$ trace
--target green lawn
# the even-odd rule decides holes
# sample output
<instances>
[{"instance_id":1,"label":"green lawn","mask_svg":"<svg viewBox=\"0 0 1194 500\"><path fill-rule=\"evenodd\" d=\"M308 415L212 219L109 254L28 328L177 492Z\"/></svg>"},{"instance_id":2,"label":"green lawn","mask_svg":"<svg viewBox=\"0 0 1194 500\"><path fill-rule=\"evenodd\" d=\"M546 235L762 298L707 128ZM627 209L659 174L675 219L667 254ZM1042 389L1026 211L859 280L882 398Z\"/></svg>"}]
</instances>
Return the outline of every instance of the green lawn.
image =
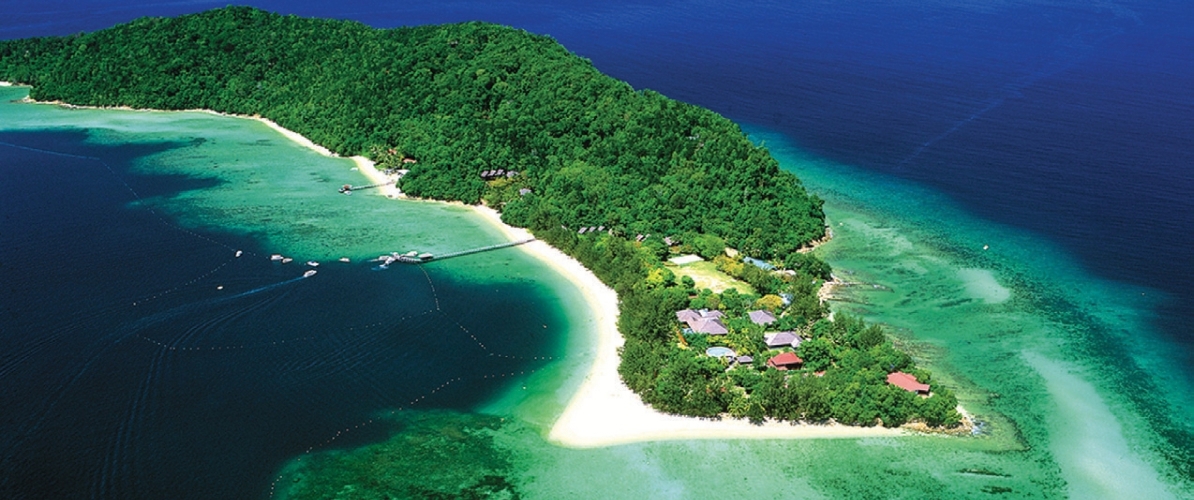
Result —
<instances>
[{"instance_id":1,"label":"green lawn","mask_svg":"<svg viewBox=\"0 0 1194 500\"><path fill-rule=\"evenodd\" d=\"M689 276L695 281L697 290L708 288L715 292L720 293L729 288L735 288L740 293L747 293L754 294L755 290L750 284L736 279L716 269L716 265L708 261L701 261L681 266L669 267L677 276Z\"/></svg>"}]
</instances>

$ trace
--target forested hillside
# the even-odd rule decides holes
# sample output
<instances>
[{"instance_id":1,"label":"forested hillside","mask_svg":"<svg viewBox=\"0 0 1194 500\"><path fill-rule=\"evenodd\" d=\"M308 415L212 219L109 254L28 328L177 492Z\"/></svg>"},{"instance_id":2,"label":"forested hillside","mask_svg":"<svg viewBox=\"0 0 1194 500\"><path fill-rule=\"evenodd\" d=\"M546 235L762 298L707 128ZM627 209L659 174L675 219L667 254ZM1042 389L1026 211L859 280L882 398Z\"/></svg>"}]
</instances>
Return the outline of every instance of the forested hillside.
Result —
<instances>
[{"instance_id":1,"label":"forested hillside","mask_svg":"<svg viewBox=\"0 0 1194 500\"><path fill-rule=\"evenodd\" d=\"M148 18L81 36L7 41L0 45L0 76L34 86L32 98L101 106L116 105L162 109L203 109L265 116L343 155L365 154L379 161L391 149L419 160L403 183L404 191L416 196L477 203L489 188L496 204L505 204L507 220L517 225L607 226L627 234L676 235L695 232L714 234L753 256L780 257L823 235L822 206L763 149L752 144L732 122L708 110L682 103L605 76L551 39L504 26L476 23L377 30L355 22L283 16L245 7L233 7L175 18ZM490 188L479 174L496 169L520 172L513 182ZM517 195L522 188L532 189L530 196Z\"/></svg>"}]
</instances>

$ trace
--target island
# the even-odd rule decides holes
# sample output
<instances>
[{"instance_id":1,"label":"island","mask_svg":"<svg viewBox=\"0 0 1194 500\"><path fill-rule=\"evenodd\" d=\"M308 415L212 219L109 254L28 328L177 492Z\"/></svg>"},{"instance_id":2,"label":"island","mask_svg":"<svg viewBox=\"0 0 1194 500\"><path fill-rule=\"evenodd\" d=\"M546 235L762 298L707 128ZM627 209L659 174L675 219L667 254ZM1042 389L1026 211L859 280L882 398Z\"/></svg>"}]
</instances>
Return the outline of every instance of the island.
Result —
<instances>
[{"instance_id":1,"label":"island","mask_svg":"<svg viewBox=\"0 0 1194 500\"><path fill-rule=\"evenodd\" d=\"M621 335L617 370L622 382L652 408L670 415L739 421L748 425L779 422L842 426L943 429L959 425L956 397L896 346L882 328L842 314L831 315L822 297L833 270L807 250L828 236L821 201L731 121L715 113L606 76L550 38L484 22L378 30L356 22L283 16L247 7L230 7L174 18L145 18L90 34L0 41L0 80L31 86L31 99L89 106L168 110L196 109L263 118L338 155L359 157L363 172L403 172L399 187L405 196L485 205L508 226L520 228L583 265L617 296L616 326Z\"/></svg>"}]
</instances>

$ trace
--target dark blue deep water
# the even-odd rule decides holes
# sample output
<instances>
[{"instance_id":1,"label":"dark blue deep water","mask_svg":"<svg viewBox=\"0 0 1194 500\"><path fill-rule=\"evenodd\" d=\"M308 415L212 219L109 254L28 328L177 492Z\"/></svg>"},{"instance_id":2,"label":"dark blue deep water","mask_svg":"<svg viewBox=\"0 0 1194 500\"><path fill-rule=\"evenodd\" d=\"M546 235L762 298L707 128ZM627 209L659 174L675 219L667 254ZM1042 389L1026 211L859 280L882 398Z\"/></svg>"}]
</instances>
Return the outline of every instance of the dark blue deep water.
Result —
<instances>
[{"instance_id":1,"label":"dark blue deep water","mask_svg":"<svg viewBox=\"0 0 1194 500\"><path fill-rule=\"evenodd\" d=\"M0 498L262 498L284 462L307 451L355 447L387 436L395 430L378 419L397 409L468 411L498 394L511 374L537 370L558 351L566 321L542 288L519 282L485 286L463 285L431 267L398 266L380 273L372 263L326 263L311 280L301 278L305 265L272 263L252 239L225 234L183 230L137 200L203 187L203 183L182 178L134 176L126 172L131 160L181 144L99 146L85 143L86 132L0 133L0 382Z\"/></svg>"},{"instance_id":2,"label":"dark blue deep water","mask_svg":"<svg viewBox=\"0 0 1194 500\"><path fill-rule=\"evenodd\" d=\"M806 2L395 2L347 0L338 2L258 1L252 5L289 14L355 19L378 27L477 20L508 24L553 36L612 76L720 112L737 121L777 131L816 156L917 182L941 191L978 217L1034 232L1068 250L1094 275L1163 291L1166 297L1155 312L1155 326L1194 364L1194 167L1194 7L1185 1L1055 2L810 1ZM359 397L370 390L358 380L354 394L281 380L262 386L233 384L277 369L317 362L288 347L210 354L222 357L207 379L187 372L184 359L154 358L155 347L128 334L115 343L100 338L54 355L88 373L115 373L116 364L131 366L125 386L196 394L187 405L153 406L154 394L116 399L123 406L101 414L95 433L116 433L115 439L87 434L65 418L105 404L105 387L78 372L4 373L5 366L20 359L5 351L2 360L4 419L0 420L0 467L10 487L15 476L50 471L45 491L81 494L120 490L117 481L129 467L151 481L177 481L178 474L157 476L189 457L211 457L189 480L222 477L253 488L220 490L232 496L255 496L278 463L235 463L236 454L215 449L230 442L263 449L264 456L281 457L304 445L295 433L319 434L346 420L344 415L304 411L304 403L331 397L343 412L357 414L404 399L378 389L375 399ZM180 261L218 264L226 259L225 247L188 245L185 237L141 213L120 211L122 187L106 176L88 197L30 208L30 197L54 196L39 185L74 181L54 170L33 172L15 167L44 160L28 152L0 148L4 179L0 188L4 329L51 322L46 335L77 335L98 316L111 330L180 339L180 345L217 346L129 315L101 313L135 298L105 288L104 278L119 280L137 260L127 240L85 236L99 224L115 224L151 252L183 252ZM5 2L0 39L95 30L144 15L174 15L222 6L227 2L149 2L83 0L68 2ZM121 430L137 422L205 421L228 439L197 450L196 437L213 429L159 428L177 442L148 442ZM202 316L201 297L182 294L154 305L165 326L177 317ZM244 298L244 307L268 310L276 297L321 302L296 282ZM38 288L72 282L71 308L49 311L34 302ZM236 262L245 287L275 284L288 278L269 266ZM51 428L70 429L86 447L73 458L38 437ZM80 239L77 252L46 255L40 243L70 234ZM286 339L287 323L311 320L273 315L266 339ZM14 140L79 146L75 137L35 135ZM74 399L50 389L70 382L93 399ZM52 462L93 463L100 456L109 469L83 471ZM146 152L120 148L101 152L115 163ZM47 227L69 221L68 229L23 235L25 223ZM177 180L155 179L145 189L180 189ZM10 344L2 349L43 349L39 339ZM25 395L48 390L56 396L24 405ZM38 273L13 267L25 257L40 263ZM153 458L130 462L120 459L134 448ZM170 484L148 485L147 495L175 490ZM31 422L10 419L17 411L40 416ZM387 280L360 269L359 280ZM484 397L460 395L461 407ZM77 484L110 490L78 492ZM171 276L200 275L198 268ZM285 422L275 429L260 422ZM248 419L261 412L272 418Z\"/></svg>"}]
</instances>

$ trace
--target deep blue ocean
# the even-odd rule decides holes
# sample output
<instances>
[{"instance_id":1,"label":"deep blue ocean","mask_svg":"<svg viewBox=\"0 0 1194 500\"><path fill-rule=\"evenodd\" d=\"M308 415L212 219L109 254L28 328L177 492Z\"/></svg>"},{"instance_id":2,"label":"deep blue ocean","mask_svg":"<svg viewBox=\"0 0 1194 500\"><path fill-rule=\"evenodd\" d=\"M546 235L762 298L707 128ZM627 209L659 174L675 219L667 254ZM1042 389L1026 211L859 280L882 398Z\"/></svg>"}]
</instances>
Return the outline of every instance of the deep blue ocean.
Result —
<instances>
[{"instance_id":1,"label":"deep blue ocean","mask_svg":"<svg viewBox=\"0 0 1194 500\"><path fill-rule=\"evenodd\" d=\"M1194 366L1194 180L1194 6L1184 1L1062 2L828 2L591 2L371 1L345 0L333 3L305 1L255 1L251 5L284 13L350 19L381 27L478 20L507 24L552 36L609 75L714 110L742 123L777 131L814 156L930 186L980 218L1032 232L1062 247L1094 275L1163 292L1153 320L1189 366ZM93 31L141 16L175 15L224 6L226 2L153 2L80 0L65 2L6 2L0 9L0 39ZM304 398L338 397L336 391L315 395L294 392L294 387L267 387L228 393L190 408L123 408L115 418L136 417L145 411L198 415L236 400L255 402L236 411L296 412ZM5 177L0 188L5 220L14 215L15 197L36 195L42 183L69 181L58 177L22 180ZM64 265L56 279L70 279L70 267L94 268L100 255L120 255L120 248L88 248L52 258ZM22 392L59 383L58 375L25 374L0 386L6 401L21 401ZM265 435L256 446L293 447L285 438L290 429L243 429L231 422L223 431L246 441ZM278 464L214 463L211 471L235 470L247 484L259 484ZM3 282L4 311L35 310L22 287L39 285L29 282ZM210 450L187 449L196 441L180 438L179 445L157 442L159 456L177 460ZM23 474L50 469L36 453L5 461L0 468L20 467ZM268 308L270 294L289 294L302 301L302 288L266 290L246 306ZM96 290L79 290L76 301L123 301L96 284ZM263 286L283 280L272 267L244 270ZM82 146L79 138L42 136L2 139ZM296 426L331 428L345 416L319 414ZM107 202L98 190L94 198L54 207L68 212ZM22 152L0 148L0 163L37 161ZM179 380L163 386L134 382L158 390L182 390L205 381ZM19 437L0 438L1 452L38 433L22 427ZM146 151L97 151L116 164ZM61 478L63 492L74 492L72 480L119 489L81 476ZM178 190L177 179L146 181L146 189ZM54 412L40 407L28 410L51 416L29 425L55 427ZM69 331L88 317L55 318ZM153 467L148 463L127 463L110 456L111 467ZM87 362L90 347L61 355ZM229 377L254 377L252 366L224 374ZM351 397L343 397L344 412L362 411ZM153 364L135 372L138 377L156 377ZM251 488L225 491L233 496L260 494ZM129 340L111 349L150 348ZM103 405L99 387L95 401L72 401L76 405ZM120 471L88 471L117 479ZM150 228L156 221L123 221ZM286 328L278 327L274 336L283 341ZM461 407L484 398L461 398ZM229 355L230 366L245 362ZM40 214L48 225L55 214Z\"/></svg>"}]
</instances>

